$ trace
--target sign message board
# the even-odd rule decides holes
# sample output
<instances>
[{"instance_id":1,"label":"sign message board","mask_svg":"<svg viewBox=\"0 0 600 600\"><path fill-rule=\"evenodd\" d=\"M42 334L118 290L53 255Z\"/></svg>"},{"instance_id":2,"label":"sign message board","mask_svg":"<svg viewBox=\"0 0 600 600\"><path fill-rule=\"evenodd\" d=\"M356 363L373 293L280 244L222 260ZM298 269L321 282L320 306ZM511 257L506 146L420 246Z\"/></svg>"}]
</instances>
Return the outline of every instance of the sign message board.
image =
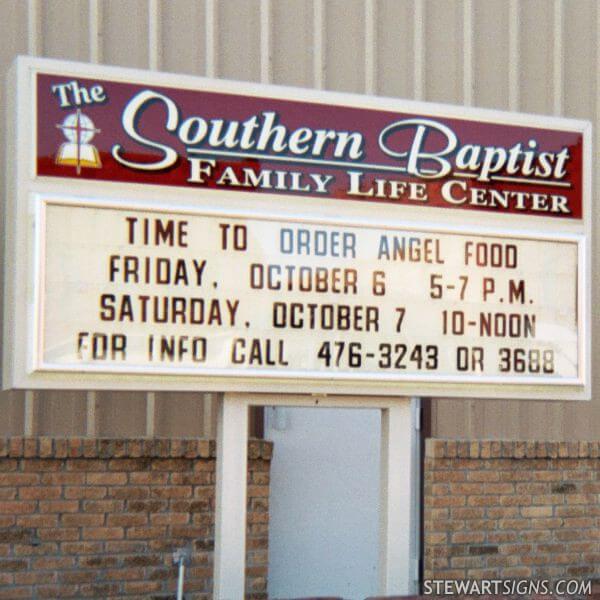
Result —
<instances>
[{"instance_id":1,"label":"sign message board","mask_svg":"<svg viewBox=\"0 0 600 600\"><path fill-rule=\"evenodd\" d=\"M582 122L452 108L379 99L227 83L23 58L14 73L19 107L15 127L17 146L9 191L8 251L16 266L9 280L5 339L16 352L5 360L5 387L53 387L238 390L552 398L589 397L589 125Z\"/></svg>"}]
</instances>

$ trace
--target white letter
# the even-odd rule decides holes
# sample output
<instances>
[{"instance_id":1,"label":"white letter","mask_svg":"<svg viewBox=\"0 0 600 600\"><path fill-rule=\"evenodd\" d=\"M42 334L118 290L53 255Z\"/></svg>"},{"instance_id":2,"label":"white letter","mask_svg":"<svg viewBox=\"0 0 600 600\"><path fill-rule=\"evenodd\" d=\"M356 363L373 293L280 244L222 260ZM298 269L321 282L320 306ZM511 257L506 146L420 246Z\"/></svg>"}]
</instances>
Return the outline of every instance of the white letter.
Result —
<instances>
[{"instance_id":1,"label":"white letter","mask_svg":"<svg viewBox=\"0 0 600 600\"><path fill-rule=\"evenodd\" d=\"M187 181L194 183L205 183L204 175L211 176L212 172L216 165L216 161L211 159L203 159L188 157L188 160L190 164L190 176Z\"/></svg>"},{"instance_id":2,"label":"white letter","mask_svg":"<svg viewBox=\"0 0 600 600\"><path fill-rule=\"evenodd\" d=\"M443 124L427 119L407 119L407 120L395 122L384 129L379 136L379 145L386 154L400 158L407 158L407 172L412 175L431 179L444 177L451 172L451 163L441 157L452 152L456 148L457 142L456 136L452 130ZM414 126L416 130L410 151L400 152L395 151L386 146L386 141L389 136L397 131ZM446 147L438 152L424 152L423 147L430 129L444 135L446 139ZM429 169L420 170L419 165L420 160L437 163L440 167L436 172Z\"/></svg>"},{"instance_id":3,"label":"white letter","mask_svg":"<svg viewBox=\"0 0 600 600\"><path fill-rule=\"evenodd\" d=\"M457 198L452 195L452 187L457 186L465 192L467 188L467 184L464 182L455 180L451 180L444 183L441 188L441 194L444 200L449 203L454 204L463 204L467 199L465 195L461 198Z\"/></svg>"},{"instance_id":4,"label":"white letter","mask_svg":"<svg viewBox=\"0 0 600 600\"><path fill-rule=\"evenodd\" d=\"M150 90L144 90L130 100L122 115L122 124L125 131L131 138L144 146L160 150L165 154L162 159L153 163L144 163L130 162L119 155L122 149L121 145L115 144L112 149L112 155L115 160L126 167L142 170L159 170L171 167L177 160L177 152L173 149L160 143L146 139L136 131L136 124L147 105L157 100L163 101L167 108L166 130L172 132L176 130L179 117L178 109L175 103L168 97Z\"/></svg>"}]
</instances>

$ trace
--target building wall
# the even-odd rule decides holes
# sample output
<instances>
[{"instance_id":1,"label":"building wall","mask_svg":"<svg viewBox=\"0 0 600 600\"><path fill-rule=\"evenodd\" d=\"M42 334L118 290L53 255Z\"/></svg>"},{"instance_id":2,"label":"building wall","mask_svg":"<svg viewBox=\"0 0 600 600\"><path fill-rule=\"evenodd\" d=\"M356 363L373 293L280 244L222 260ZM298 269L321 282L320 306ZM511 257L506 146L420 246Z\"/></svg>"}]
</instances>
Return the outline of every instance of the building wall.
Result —
<instances>
[{"instance_id":1,"label":"building wall","mask_svg":"<svg viewBox=\"0 0 600 600\"><path fill-rule=\"evenodd\" d=\"M14 56L19 53L234 79L265 82L584 118L598 124L600 105L596 91L600 62L600 8L594 0L316 0L95 0L0 0L0 78L4 75ZM57 392L25 393L2 393L0 434L55 435L92 435L209 436L214 433L215 395L175 394ZM591 439L600 429L600 372L594 374L594 400L590 403L436 400L433 407L433 434L437 436L560 439ZM600 311L594 311L593 355L600 354ZM600 264L595 261L593 301L598 303L600 290ZM600 231L600 211L594 211L594 232ZM0 106L5 105L5 87L0 85ZM597 234L592 255L600 254ZM0 146L0 159L4 159L5 145Z\"/></svg>"},{"instance_id":2,"label":"building wall","mask_svg":"<svg viewBox=\"0 0 600 600\"><path fill-rule=\"evenodd\" d=\"M425 462L424 555L424 579L524 579L543 580L576 579L600 582L600 442L493 442L428 440ZM518 597L527 595L521 590Z\"/></svg>"},{"instance_id":3,"label":"building wall","mask_svg":"<svg viewBox=\"0 0 600 600\"><path fill-rule=\"evenodd\" d=\"M185 574L185 598L198 600L212 597L215 493L215 441L192 439L171 440L66 438L0 438L0 599L37 598L147 598L169 600L176 596L178 569L173 564L173 552L187 547L190 552L190 561ZM269 471L273 445L262 441L250 441L248 451L248 495L246 569L246 599L251 600L267 599L268 521Z\"/></svg>"}]
</instances>

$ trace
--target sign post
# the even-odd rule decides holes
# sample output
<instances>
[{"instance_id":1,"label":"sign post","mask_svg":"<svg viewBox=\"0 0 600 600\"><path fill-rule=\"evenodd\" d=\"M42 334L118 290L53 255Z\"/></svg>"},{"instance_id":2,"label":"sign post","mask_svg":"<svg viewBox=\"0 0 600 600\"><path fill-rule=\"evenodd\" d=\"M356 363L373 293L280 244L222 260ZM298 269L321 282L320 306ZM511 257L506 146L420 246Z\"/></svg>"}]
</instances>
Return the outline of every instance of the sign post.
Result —
<instances>
[{"instance_id":1,"label":"sign post","mask_svg":"<svg viewBox=\"0 0 600 600\"><path fill-rule=\"evenodd\" d=\"M591 126L587 122L344 94L291 89L39 59L18 58L8 79L10 109L5 231L6 251L4 342L3 388L33 389L211 390L226 393L220 409L215 574L216 591L223 597L239 597L243 580L247 406L254 403L313 405L315 395L331 406L366 406L382 408L382 592L409 590L411 468L412 425L406 396L584 400L591 398L591 312L590 271Z\"/></svg>"},{"instance_id":2,"label":"sign post","mask_svg":"<svg viewBox=\"0 0 600 600\"><path fill-rule=\"evenodd\" d=\"M219 402L217 437L216 507L215 516L214 597L221 599L243 598L245 581L247 468L248 426L248 403L244 394L226 393Z\"/></svg>"},{"instance_id":3,"label":"sign post","mask_svg":"<svg viewBox=\"0 0 600 600\"><path fill-rule=\"evenodd\" d=\"M226 600L243 597L245 564L246 512L247 424L248 407L253 406L282 406L334 408L365 408L364 398L352 396L300 395L244 394L226 393L220 402L218 419L216 531L215 540L215 598ZM414 566L418 558L417 541L413 535L418 517L418 476L411 472L418 458L416 452L417 432L411 407L415 400L407 398L371 397L369 401L369 408L379 408L381 413L379 570L379 594L403 594L416 593L418 582Z\"/></svg>"}]
</instances>

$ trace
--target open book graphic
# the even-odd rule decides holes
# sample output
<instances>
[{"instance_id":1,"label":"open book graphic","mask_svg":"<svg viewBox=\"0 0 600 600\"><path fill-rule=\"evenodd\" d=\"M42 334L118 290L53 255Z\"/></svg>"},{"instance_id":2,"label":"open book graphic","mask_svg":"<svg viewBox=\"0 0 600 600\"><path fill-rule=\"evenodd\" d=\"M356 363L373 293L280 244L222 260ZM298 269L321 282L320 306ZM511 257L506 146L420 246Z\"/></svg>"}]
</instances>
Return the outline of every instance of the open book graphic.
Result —
<instances>
[{"instance_id":1,"label":"open book graphic","mask_svg":"<svg viewBox=\"0 0 600 600\"><path fill-rule=\"evenodd\" d=\"M65 142L60 147L56 156L56 164L69 165L80 167L100 168L102 165L99 153L96 147L91 144L79 144L71 142Z\"/></svg>"}]
</instances>

